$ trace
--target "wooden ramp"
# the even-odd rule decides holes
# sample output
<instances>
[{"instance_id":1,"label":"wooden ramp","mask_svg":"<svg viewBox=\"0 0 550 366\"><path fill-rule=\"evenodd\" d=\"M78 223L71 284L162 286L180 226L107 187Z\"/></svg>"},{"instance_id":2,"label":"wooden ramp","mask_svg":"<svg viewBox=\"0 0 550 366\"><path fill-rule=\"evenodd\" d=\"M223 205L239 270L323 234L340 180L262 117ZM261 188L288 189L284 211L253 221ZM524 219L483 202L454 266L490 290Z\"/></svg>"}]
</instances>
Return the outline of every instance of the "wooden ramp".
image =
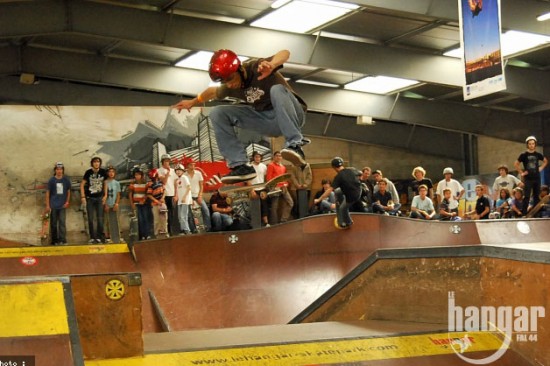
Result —
<instances>
[{"instance_id":1,"label":"wooden ramp","mask_svg":"<svg viewBox=\"0 0 550 366\"><path fill-rule=\"evenodd\" d=\"M151 334L145 334L145 355L141 357L113 360L97 360L86 362L87 366L211 365L242 365L246 366L267 365L326 365L330 364L343 365L421 365L425 366L456 365L469 365L454 354L460 347L450 347L450 340L465 337L467 333L450 333L444 330L445 325L382 321L361 321L357 322L333 322L283 325L257 326L253 327ZM473 343L470 349L462 354L473 359L478 359L489 356L501 346L501 340L493 335L486 333L468 333L468 337ZM512 350L507 350L505 355L499 358L498 365L507 366L531 365Z\"/></svg>"}]
</instances>

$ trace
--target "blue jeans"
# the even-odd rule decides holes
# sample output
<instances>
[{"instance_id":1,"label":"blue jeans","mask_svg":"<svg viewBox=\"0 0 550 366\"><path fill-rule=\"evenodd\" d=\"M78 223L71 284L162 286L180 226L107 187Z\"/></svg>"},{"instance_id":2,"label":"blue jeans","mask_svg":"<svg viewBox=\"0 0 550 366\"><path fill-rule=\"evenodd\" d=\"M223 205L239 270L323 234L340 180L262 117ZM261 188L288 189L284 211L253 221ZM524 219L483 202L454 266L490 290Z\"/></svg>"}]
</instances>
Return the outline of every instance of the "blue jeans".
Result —
<instances>
[{"instance_id":1,"label":"blue jeans","mask_svg":"<svg viewBox=\"0 0 550 366\"><path fill-rule=\"evenodd\" d=\"M253 131L259 134L274 137L285 136L285 147L290 145L301 144L302 139L301 128L305 122L305 112L295 96L282 85L275 85L271 87L270 93L273 109L261 111L257 111L250 105L226 105L214 107L209 115L211 120L220 152L226 160L229 167L232 168L249 162L244 145L238 138L235 127Z\"/></svg>"},{"instance_id":2,"label":"blue jeans","mask_svg":"<svg viewBox=\"0 0 550 366\"><path fill-rule=\"evenodd\" d=\"M188 215L190 211L190 205L186 204L178 204L177 206L179 223L180 227L180 231L187 233L191 232L190 231L188 219Z\"/></svg>"},{"instance_id":3,"label":"blue jeans","mask_svg":"<svg viewBox=\"0 0 550 366\"><path fill-rule=\"evenodd\" d=\"M231 216L217 212L212 213L212 230L215 231L221 231L226 229L230 226L231 226L233 222L233 218Z\"/></svg>"},{"instance_id":4,"label":"blue jeans","mask_svg":"<svg viewBox=\"0 0 550 366\"><path fill-rule=\"evenodd\" d=\"M52 240L51 244L55 244L60 242L67 243L66 236L66 211L64 207L60 209L51 209L50 217L50 221L51 239Z\"/></svg>"},{"instance_id":5,"label":"blue jeans","mask_svg":"<svg viewBox=\"0 0 550 366\"><path fill-rule=\"evenodd\" d=\"M201 208L201 212L203 220L203 224L205 225L207 231L211 231L211 227L212 227L211 223L210 212L207 204L205 200L203 199L202 198ZM196 232L197 230L195 223L194 218L191 207L191 205L189 205L188 221L191 232ZM193 197L193 201L197 202L197 197Z\"/></svg>"},{"instance_id":6,"label":"blue jeans","mask_svg":"<svg viewBox=\"0 0 550 366\"><path fill-rule=\"evenodd\" d=\"M104 227L104 212L102 200L102 197L86 197L86 208L87 212L88 224L90 239L97 239L103 241L105 240Z\"/></svg>"},{"instance_id":7,"label":"blue jeans","mask_svg":"<svg viewBox=\"0 0 550 366\"><path fill-rule=\"evenodd\" d=\"M141 205L136 205L138 221L138 230L140 239L146 238L152 236L152 231L153 215L151 206L147 204L143 204Z\"/></svg>"}]
</instances>

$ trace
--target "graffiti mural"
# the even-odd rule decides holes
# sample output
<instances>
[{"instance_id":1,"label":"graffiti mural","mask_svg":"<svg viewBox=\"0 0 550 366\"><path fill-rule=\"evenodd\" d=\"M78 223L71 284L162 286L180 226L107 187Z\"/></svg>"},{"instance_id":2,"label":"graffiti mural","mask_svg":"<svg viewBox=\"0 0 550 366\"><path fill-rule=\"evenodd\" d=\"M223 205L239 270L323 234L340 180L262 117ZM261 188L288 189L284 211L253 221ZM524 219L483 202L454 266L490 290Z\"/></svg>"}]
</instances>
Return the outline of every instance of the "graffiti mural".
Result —
<instances>
[{"instance_id":1,"label":"graffiti mural","mask_svg":"<svg viewBox=\"0 0 550 366\"><path fill-rule=\"evenodd\" d=\"M91 158L98 155L102 158L104 167L111 165L117 168L117 178L125 189L129 181L132 169L137 166L146 171L159 166L161 154L170 153L173 165L186 157L192 157L205 175L206 190L214 190L220 185L219 177L227 173L228 169L218 149L211 124L208 118L208 109L177 112L166 107L121 107L39 106L0 106L0 123L2 127L0 141L0 231L0 237L34 244L38 242L41 221L40 216L44 207L44 192L46 183L53 173L54 164L59 161L64 163L66 175L70 178L73 186L67 226L68 235L78 242L84 234L83 222L79 208L79 184L85 170L89 168ZM237 131L240 139L250 154L255 149L265 154L264 159L270 159L271 150L269 139L244 131Z\"/></svg>"}]
</instances>

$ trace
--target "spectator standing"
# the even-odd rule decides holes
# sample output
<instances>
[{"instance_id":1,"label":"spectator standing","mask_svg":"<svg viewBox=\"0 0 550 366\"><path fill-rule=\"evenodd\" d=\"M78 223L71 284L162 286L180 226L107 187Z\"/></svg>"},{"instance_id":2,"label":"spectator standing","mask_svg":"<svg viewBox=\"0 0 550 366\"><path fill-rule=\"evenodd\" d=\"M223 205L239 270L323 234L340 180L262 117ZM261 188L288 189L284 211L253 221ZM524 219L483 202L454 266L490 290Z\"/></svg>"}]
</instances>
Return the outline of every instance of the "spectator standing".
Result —
<instances>
[{"instance_id":1,"label":"spectator standing","mask_svg":"<svg viewBox=\"0 0 550 366\"><path fill-rule=\"evenodd\" d=\"M531 197L533 198L532 206L534 206L540 201L541 172L544 170L548 163L547 158L540 153L536 151L537 144L537 140L535 136L530 136L525 139L527 150L520 155L515 163L515 166L523 180L524 186L524 198L526 202L523 206L522 211L524 216L526 214Z\"/></svg>"},{"instance_id":2,"label":"spectator standing","mask_svg":"<svg viewBox=\"0 0 550 366\"><path fill-rule=\"evenodd\" d=\"M106 195L104 183L107 178L107 172L101 166L103 160L99 157L95 156L90 161L91 168L86 171L82 179L80 186L81 201L87 212L89 235L90 236L89 243L100 243L105 242L104 225L104 210L103 206L106 199Z\"/></svg>"},{"instance_id":3,"label":"spectator standing","mask_svg":"<svg viewBox=\"0 0 550 366\"><path fill-rule=\"evenodd\" d=\"M51 244L54 245L63 245L67 243L66 234L66 210L69 206L71 193L70 194L71 182L64 174L64 166L62 162L57 162L54 167L54 174L49 180L47 184L45 203L45 209L50 215L50 222Z\"/></svg>"},{"instance_id":4,"label":"spectator standing","mask_svg":"<svg viewBox=\"0 0 550 366\"><path fill-rule=\"evenodd\" d=\"M449 209L453 212L458 212L459 202L465 192L465 190L461 184L456 180L452 178L454 171L451 167L446 167L443 171L444 179L438 183L436 193L438 197L438 202L441 202L443 198L443 190L446 188L450 189L452 194L451 199L449 203Z\"/></svg>"}]
</instances>

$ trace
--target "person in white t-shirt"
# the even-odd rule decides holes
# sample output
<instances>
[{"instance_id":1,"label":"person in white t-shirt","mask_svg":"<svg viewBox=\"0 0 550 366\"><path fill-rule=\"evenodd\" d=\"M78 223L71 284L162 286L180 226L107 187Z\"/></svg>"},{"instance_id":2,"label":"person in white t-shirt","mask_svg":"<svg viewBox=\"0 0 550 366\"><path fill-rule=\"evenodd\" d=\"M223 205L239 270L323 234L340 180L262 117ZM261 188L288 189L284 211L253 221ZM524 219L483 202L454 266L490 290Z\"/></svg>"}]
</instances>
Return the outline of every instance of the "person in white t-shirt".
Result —
<instances>
[{"instance_id":1,"label":"person in white t-shirt","mask_svg":"<svg viewBox=\"0 0 550 366\"><path fill-rule=\"evenodd\" d=\"M493 200L497 201L500 197L500 189L507 189L511 197L513 194L513 189L518 186L523 188L523 184L520 179L510 174L508 174L509 170L507 166L503 164L498 166L499 176L495 180L492 188L493 190Z\"/></svg>"},{"instance_id":2,"label":"person in white t-shirt","mask_svg":"<svg viewBox=\"0 0 550 366\"><path fill-rule=\"evenodd\" d=\"M250 184L255 184L264 183L267 172L267 167L262 161L263 156L259 152L255 151L252 154L252 158L253 160L251 165L256 172L256 177L250 181ZM260 207L262 219L262 223L265 227L269 226L268 220L268 216L269 210L267 198L260 200ZM252 193L252 198L256 199L260 198L260 194L261 190L254 190Z\"/></svg>"},{"instance_id":3,"label":"person in white t-shirt","mask_svg":"<svg viewBox=\"0 0 550 366\"><path fill-rule=\"evenodd\" d=\"M175 188L175 194L174 198L177 204L178 216L180 227L180 233L185 235L190 234L190 229L188 219L188 215L190 211L190 207L193 201L191 195L191 186L188 177L184 175L184 168L182 164L178 164L175 168L176 173L178 177L174 182Z\"/></svg>"},{"instance_id":4,"label":"person in white t-shirt","mask_svg":"<svg viewBox=\"0 0 550 366\"><path fill-rule=\"evenodd\" d=\"M204 224L207 231L211 231L211 223L210 212L208 206L206 202L203 198L203 189L204 179L202 174L199 170L195 169L195 164L194 159L190 158L185 160L185 164L186 172L184 173L188 178L190 182L191 188L191 195L193 200L200 206ZM193 218L190 221L190 228L194 233L196 230Z\"/></svg>"},{"instance_id":5,"label":"person in white t-shirt","mask_svg":"<svg viewBox=\"0 0 550 366\"><path fill-rule=\"evenodd\" d=\"M174 169L170 167L171 156L168 154L163 154L161 157L161 166L158 170L158 175L161 182L163 183L165 192L165 201L168 217L168 231L170 235L177 235L179 232L177 205L174 199L175 194L174 181L178 178Z\"/></svg>"},{"instance_id":6,"label":"person in white t-shirt","mask_svg":"<svg viewBox=\"0 0 550 366\"><path fill-rule=\"evenodd\" d=\"M453 212L458 212L459 202L465 192L465 190L458 180L452 179L454 172L451 167L446 167L443 171L444 179L438 183L436 193L438 197L438 202L442 202L444 197L443 190L446 188L450 189L452 193L448 209Z\"/></svg>"}]
</instances>

